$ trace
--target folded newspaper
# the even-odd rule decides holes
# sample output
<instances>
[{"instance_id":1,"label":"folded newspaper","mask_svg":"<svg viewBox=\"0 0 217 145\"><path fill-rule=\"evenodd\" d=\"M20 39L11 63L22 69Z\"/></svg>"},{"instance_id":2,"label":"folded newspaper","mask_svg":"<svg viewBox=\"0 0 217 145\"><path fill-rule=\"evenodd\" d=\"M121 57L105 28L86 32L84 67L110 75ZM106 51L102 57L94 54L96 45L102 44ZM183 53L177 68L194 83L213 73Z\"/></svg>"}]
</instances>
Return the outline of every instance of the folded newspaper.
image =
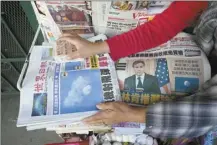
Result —
<instances>
[{"instance_id":1,"label":"folded newspaper","mask_svg":"<svg viewBox=\"0 0 217 145\"><path fill-rule=\"evenodd\" d=\"M122 97L122 101L133 104L138 105L146 105L154 103L161 101L173 99L178 96L185 96L194 92L200 89L201 85L211 77L211 68L206 56L202 50L197 46L193 40L192 36L185 33L181 33L166 43L156 48L146 51L131 55L131 56L120 59L117 64L116 67Z\"/></svg>"},{"instance_id":2,"label":"folded newspaper","mask_svg":"<svg viewBox=\"0 0 217 145\"><path fill-rule=\"evenodd\" d=\"M84 132L100 130L110 130L112 127L117 134L141 134L146 124L130 123L122 123L110 126L101 125L95 126L88 126L81 123L80 120L97 112L95 105L100 102L122 100L130 104L137 105L146 105L157 102L171 99L178 95L182 96L193 92L200 89L201 84L210 78L210 66L204 54L196 45L190 36L182 33L173 38L172 40L156 48L133 55L119 60L116 66L116 71L113 63L108 54L97 55L86 59L82 59L66 62L61 61L66 57L56 56L53 45L61 34L74 32L85 38L90 38L89 41L99 41L107 39L105 35L101 35L91 38L96 33L103 33L110 37L133 29L140 25L153 19L156 14L160 13L168 7L171 2L157 1L153 2L141 1L113 1L107 2L95 1L91 2L73 1L34 1L32 4L45 39L49 43L44 46L35 46L30 57L28 70L21 91L20 108L17 126L26 126L27 130L31 130L45 128L49 131L56 131L57 133ZM92 27L90 15L92 17Z\"/></svg>"},{"instance_id":3,"label":"folded newspaper","mask_svg":"<svg viewBox=\"0 0 217 145\"><path fill-rule=\"evenodd\" d=\"M39 23L41 26L44 38L49 42L53 42L57 40L61 33L78 33L81 37L88 38L93 37L94 33L99 34L104 34L110 37L130 30L135 28L140 25L153 19L155 15L160 13L164 10L169 6L171 2L159 1L96 1L89 2L83 1L59 1L38 1L32 2L32 5Z\"/></svg>"},{"instance_id":4,"label":"folded newspaper","mask_svg":"<svg viewBox=\"0 0 217 145\"><path fill-rule=\"evenodd\" d=\"M47 41L51 43L56 41L62 33L76 33L80 35L81 37L85 38L89 38L94 36L94 32L92 27L89 27L92 25L91 20L91 16L87 13L81 10L88 10L90 4L84 1L32 1L31 3L38 21L41 27L42 32L45 39Z\"/></svg>"},{"instance_id":5,"label":"folded newspaper","mask_svg":"<svg viewBox=\"0 0 217 145\"><path fill-rule=\"evenodd\" d=\"M172 2L162 1L121 1L117 0L119 1L93 1L92 4L92 21L96 34L101 33L105 34L109 37L126 32L137 27L138 26L151 20L152 20L155 15L160 13L166 9L170 4Z\"/></svg>"},{"instance_id":6,"label":"folded newspaper","mask_svg":"<svg viewBox=\"0 0 217 145\"><path fill-rule=\"evenodd\" d=\"M30 130L49 127L49 125L58 125L74 123L81 123L80 120L97 112L96 104L103 102L120 100L120 94L114 64L108 54L97 55L78 61L73 61L60 63L53 60L52 51L53 53L52 46L35 46L32 51L29 59L29 63L26 75L23 81L22 89L20 91L20 107L17 125L19 127L24 126L28 126ZM91 41L102 40L103 37L96 36L90 39Z\"/></svg>"}]
</instances>

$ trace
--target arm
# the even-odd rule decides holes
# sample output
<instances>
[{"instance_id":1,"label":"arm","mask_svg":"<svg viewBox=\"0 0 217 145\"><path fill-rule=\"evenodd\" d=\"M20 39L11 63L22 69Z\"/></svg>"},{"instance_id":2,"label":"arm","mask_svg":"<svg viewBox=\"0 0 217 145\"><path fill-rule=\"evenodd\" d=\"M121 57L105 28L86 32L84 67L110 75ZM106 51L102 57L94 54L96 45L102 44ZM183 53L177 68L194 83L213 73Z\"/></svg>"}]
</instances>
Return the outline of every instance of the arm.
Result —
<instances>
[{"instance_id":1,"label":"arm","mask_svg":"<svg viewBox=\"0 0 217 145\"><path fill-rule=\"evenodd\" d=\"M68 59L84 58L88 57L92 55L104 53L110 53L111 57L115 61L122 57L128 56L128 55L149 49L157 46L166 42L172 38L190 24L199 14L203 10L207 8L208 3L207 1L201 2L203 1L180 1L178 2L173 2L164 12L160 14L155 16L153 20L140 26L135 29L120 35L118 35L107 40L107 41L95 43L90 42L78 36L77 34L67 33L62 34L58 41L67 41L73 45L78 50L72 53L68 54Z\"/></svg>"},{"instance_id":2,"label":"arm","mask_svg":"<svg viewBox=\"0 0 217 145\"><path fill-rule=\"evenodd\" d=\"M197 137L206 133L213 128L217 126L217 112L216 114L217 106L217 75L204 84L203 87L205 90L188 97L186 97L178 101L164 102L148 106L146 114L146 128L143 133L151 135L154 137L165 137L169 138L188 137Z\"/></svg>"},{"instance_id":3,"label":"arm","mask_svg":"<svg viewBox=\"0 0 217 145\"><path fill-rule=\"evenodd\" d=\"M179 1L181 2L173 2L164 12L160 14L155 16L155 18L151 21L140 26L133 30L123 34L116 36L113 37L107 40L107 46L105 43L104 47L106 47L104 51L105 52L111 51L110 52L111 56L115 62L119 58L127 56L131 54L146 50L157 46L164 43L172 38L190 24L201 11L207 8L208 3L206 2L188 1L190 2L182 1L184 2Z\"/></svg>"},{"instance_id":4,"label":"arm","mask_svg":"<svg viewBox=\"0 0 217 145\"><path fill-rule=\"evenodd\" d=\"M192 96L186 97L178 101L164 102L148 106L148 108L138 107L128 105L122 102L112 102L102 103L96 106L100 111L94 115L87 118L83 120L84 123L91 124L103 123L108 124L113 124L123 122L138 122L142 123L146 122L146 128L144 131L145 134L148 134L154 137L165 137L169 138L188 137L194 137L202 135L209 131L211 129L217 126L217 112L216 114L217 106L217 75L207 82L202 86L205 91L201 91Z\"/></svg>"}]
</instances>

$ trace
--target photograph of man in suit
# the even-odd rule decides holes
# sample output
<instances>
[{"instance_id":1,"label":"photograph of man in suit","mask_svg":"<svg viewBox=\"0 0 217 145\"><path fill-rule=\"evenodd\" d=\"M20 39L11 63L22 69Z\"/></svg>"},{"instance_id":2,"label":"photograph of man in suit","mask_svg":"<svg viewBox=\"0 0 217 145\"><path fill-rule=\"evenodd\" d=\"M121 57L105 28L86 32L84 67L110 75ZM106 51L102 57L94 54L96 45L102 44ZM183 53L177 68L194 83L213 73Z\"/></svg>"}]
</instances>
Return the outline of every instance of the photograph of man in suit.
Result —
<instances>
[{"instance_id":1,"label":"photograph of man in suit","mask_svg":"<svg viewBox=\"0 0 217 145\"><path fill-rule=\"evenodd\" d=\"M141 60L136 60L138 61L133 62L132 66L134 70L135 74L125 79L124 84L124 89L135 90L143 90L144 92L153 93L161 93L158 82L158 79L154 76L150 75L146 73L145 72L145 62Z\"/></svg>"}]
</instances>

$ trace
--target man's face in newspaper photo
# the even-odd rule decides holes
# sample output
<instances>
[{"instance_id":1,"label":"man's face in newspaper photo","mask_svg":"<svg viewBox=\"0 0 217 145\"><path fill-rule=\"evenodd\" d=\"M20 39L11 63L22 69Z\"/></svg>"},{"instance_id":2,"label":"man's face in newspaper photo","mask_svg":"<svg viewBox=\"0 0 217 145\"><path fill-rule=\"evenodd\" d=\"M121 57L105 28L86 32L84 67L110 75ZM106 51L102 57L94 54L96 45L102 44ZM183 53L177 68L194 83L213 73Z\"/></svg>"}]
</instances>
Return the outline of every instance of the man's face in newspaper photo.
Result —
<instances>
[{"instance_id":1,"label":"man's face in newspaper photo","mask_svg":"<svg viewBox=\"0 0 217 145\"><path fill-rule=\"evenodd\" d=\"M145 70L145 63L142 61L135 61L133 64L134 71L137 76L140 76L144 74Z\"/></svg>"}]
</instances>

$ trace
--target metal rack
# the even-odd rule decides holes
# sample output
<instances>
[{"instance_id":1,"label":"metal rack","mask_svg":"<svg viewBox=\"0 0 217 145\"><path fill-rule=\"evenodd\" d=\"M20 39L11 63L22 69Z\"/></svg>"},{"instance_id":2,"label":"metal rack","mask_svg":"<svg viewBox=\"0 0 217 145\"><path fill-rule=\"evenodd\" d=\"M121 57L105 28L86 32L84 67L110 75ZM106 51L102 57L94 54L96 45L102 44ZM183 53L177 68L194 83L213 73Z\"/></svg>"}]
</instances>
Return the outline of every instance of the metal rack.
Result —
<instances>
[{"instance_id":1,"label":"metal rack","mask_svg":"<svg viewBox=\"0 0 217 145\"><path fill-rule=\"evenodd\" d=\"M34 19L34 13L32 8L30 2L9 1L5 1L1 3L1 34L2 38L1 43L1 94L2 98L6 98L9 96L19 96L19 92L16 86L19 77L22 72L22 69L28 55L29 50L34 40L36 44L40 44L43 40L41 41L40 33L35 33L38 26L36 22L36 16ZM35 41L35 34L38 35Z\"/></svg>"}]
</instances>

